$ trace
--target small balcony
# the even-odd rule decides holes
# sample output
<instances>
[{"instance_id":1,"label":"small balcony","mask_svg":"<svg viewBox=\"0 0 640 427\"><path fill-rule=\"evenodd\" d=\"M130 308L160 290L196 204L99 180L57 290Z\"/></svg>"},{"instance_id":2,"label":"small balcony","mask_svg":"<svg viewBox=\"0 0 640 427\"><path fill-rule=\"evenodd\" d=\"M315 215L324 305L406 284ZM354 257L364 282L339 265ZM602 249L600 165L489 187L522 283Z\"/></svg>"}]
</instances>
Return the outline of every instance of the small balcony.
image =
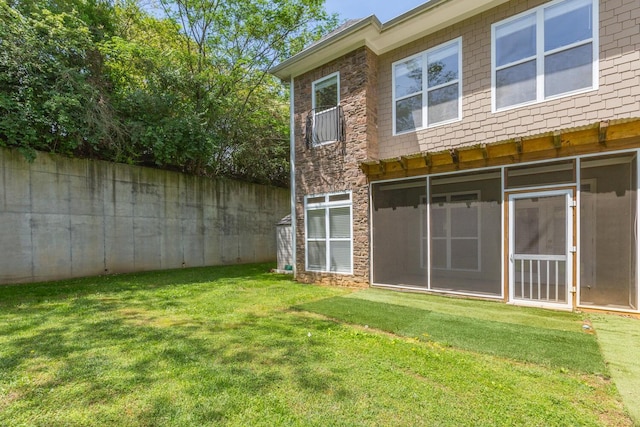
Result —
<instances>
[{"instance_id":1,"label":"small balcony","mask_svg":"<svg viewBox=\"0 0 640 427\"><path fill-rule=\"evenodd\" d=\"M312 109L306 117L305 134L305 141L307 148L311 148L335 142L345 142L345 124L343 108L339 105L337 106L328 106Z\"/></svg>"}]
</instances>

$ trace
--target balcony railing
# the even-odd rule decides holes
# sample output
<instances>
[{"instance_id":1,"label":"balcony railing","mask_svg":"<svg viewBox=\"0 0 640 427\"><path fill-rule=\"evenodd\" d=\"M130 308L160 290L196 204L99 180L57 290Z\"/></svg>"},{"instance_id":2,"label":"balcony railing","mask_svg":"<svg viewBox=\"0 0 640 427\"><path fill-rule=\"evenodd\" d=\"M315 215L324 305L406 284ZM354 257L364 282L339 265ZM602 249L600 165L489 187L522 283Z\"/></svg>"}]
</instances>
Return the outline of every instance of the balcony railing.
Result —
<instances>
[{"instance_id":1,"label":"balcony railing","mask_svg":"<svg viewBox=\"0 0 640 427\"><path fill-rule=\"evenodd\" d=\"M305 141L307 148L311 148L328 143L335 142L345 142L345 124L344 115L342 107L338 105L339 106L321 107L317 108L310 111L306 118Z\"/></svg>"}]
</instances>

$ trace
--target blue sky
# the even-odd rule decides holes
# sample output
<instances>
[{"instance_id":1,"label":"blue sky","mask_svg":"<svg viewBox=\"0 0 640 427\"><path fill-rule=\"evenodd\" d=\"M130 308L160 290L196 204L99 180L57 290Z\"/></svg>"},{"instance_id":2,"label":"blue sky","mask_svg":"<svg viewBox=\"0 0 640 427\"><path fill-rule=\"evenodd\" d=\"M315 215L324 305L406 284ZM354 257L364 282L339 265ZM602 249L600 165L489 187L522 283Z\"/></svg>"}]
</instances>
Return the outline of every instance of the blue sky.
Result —
<instances>
[{"instance_id":1,"label":"blue sky","mask_svg":"<svg viewBox=\"0 0 640 427\"><path fill-rule=\"evenodd\" d=\"M402 14L427 1L428 0L325 0L325 9L331 13L338 13L341 20L366 17L373 14L377 16L380 21L384 23Z\"/></svg>"}]
</instances>

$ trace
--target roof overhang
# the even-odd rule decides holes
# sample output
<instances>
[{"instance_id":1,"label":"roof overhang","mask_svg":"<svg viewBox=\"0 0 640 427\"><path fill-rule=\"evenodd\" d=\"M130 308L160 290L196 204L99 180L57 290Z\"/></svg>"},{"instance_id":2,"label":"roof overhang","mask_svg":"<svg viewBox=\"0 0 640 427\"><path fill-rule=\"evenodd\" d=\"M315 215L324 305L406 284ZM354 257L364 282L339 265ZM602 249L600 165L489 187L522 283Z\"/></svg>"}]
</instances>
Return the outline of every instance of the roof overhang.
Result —
<instances>
[{"instance_id":1,"label":"roof overhang","mask_svg":"<svg viewBox=\"0 0 640 427\"><path fill-rule=\"evenodd\" d=\"M462 21L504 3L509 0L431 0L383 24L373 15L358 21L352 25L333 33L271 69L270 72L280 79L285 81L309 71L340 57L360 47L367 46L377 55L381 55L394 49Z\"/></svg>"}]
</instances>

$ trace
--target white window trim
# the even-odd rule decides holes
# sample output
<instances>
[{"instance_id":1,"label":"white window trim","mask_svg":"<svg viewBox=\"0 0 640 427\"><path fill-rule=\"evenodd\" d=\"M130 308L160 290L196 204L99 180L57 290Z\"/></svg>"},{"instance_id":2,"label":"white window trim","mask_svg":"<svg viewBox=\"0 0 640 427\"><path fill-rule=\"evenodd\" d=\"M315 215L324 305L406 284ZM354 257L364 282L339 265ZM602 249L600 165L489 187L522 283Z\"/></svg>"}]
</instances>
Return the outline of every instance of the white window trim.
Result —
<instances>
[{"instance_id":1,"label":"white window trim","mask_svg":"<svg viewBox=\"0 0 640 427\"><path fill-rule=\"evenodd\" d=\"M336 109L340 104L340 75L339 71L330 74L312 82L312 109L315 110L316 106L315 91L316 85L317 85L325 81L336 77L337 85L337 103L335 107ZM312 145L315 147L317 147L338 142L335 140L330 140L328 141L323 141ZM313 117L313 126L315 129L315 119L317 114L320 114L333 109L331 108L318 113L314 111Z\"/></svg>"},{"instance_id":2,"label":"white window trim","mask_svg":"<svg viewBox=\"0 0 640 427\"><path fill-rule=\"evenodd\" d=\"M481 190L467 191L447 193L432 193L430 198L441 197L446 197L446 202L447 206L442 208L438 207L434 207L434 203L428 204L428 209L446 209L447 219L447 236L443 237L434 237L431 228L431 224L429 224L429 240L445 240L447 243L447 267L436 267L430 262L433 270L450 271L482 272L482 258L482 244L481 204ZM477 241L477 256L478 264L476 269L471 269L455 268L451 267L452 258L451 247L452 240L471 240L475 238L471 237L457 238L451 236L451 197L458 195L473 195L477 197L469 203L477 208L477 220L478 227L476 239Z\"/></svg>"},{"instance_id":3,"label":"white window trim","mask_svg":"<svg viewBox=\"0 0 640 427\"><path fill-rule=\"evenodd\" d=\"M447 42L446 42L427 50L392 63L392 127L394 136L406 134L426 129L445 125L462 120L462 98L463 88L462 84L463 80L462 55L462 36ZM438 50L454 44L457 45L458 53L458 79L431 88L425 89L425 85L428 81L428 55ZM454 84L458 83L458 114L456 118L432 124L428 124L428 92ZM396 74L395 69L397 64L403 63L416 58L421 58L422 62L422 89L415 93L398 98L396 98L396 87L395 80ZM399 132L396 129L396 105L397 101L414 96L422 94L422 119L423 126L408 130Z\"/></svg>"},{"instance_id":4,"label":"white window trim","mask_svg":"<svg viewBox=\"0 0 640 427\"><path fill-rule=\"evenodd\" d=\"M495 23L491 27L491 71L492 113L496 113L561 98L594 91L599 89L599 1L591 0L593 13L592 20L592 38L587 41L582 41L545 52L544 47L544 10L568 0L557 0L528 10L519 14ZM589 43L591 41L593 50L592 75L592 86L547 97L544 94L544 58L549 55ZM531 14L536 14L536 56L522 59L501 67L496 67L496 42L495 33L497 27ZM496 76L497 68L507 68L534 59L536 60L536 99L500 108L497 108L496 92Z\"/></svg>"},{"instance_id":5,"label":"white window trim","mask_svg":"<svg viewBox=\"0 0 640 427\"><path fill-rule=\"evenodd\" d=\"M305 196L304 201L304 219L305 241L305 267L306 271L344 275L353 275L353 199L351 190L342 192L337 192L321 194L314 194ZM349 208L350 217L349 238L330 238L330 217L328 213L331 208L343 208L345 207ZM346 241L350 242L350 270L346 272L331 271L330 244L333 241ZM326 235L324 239L312 239L308 237L307 212L316 209L325 209L325 225ZM311 241L322 241L326 242L325 248L326 252L326 264L324 269L317 270L309 268L309 250L308 243ZM348 195L348 199L336 201L330 201L331 196ZM324 198L324 202L310 203L307 200L320 197Z\"/></svg>"}]
</instances>

